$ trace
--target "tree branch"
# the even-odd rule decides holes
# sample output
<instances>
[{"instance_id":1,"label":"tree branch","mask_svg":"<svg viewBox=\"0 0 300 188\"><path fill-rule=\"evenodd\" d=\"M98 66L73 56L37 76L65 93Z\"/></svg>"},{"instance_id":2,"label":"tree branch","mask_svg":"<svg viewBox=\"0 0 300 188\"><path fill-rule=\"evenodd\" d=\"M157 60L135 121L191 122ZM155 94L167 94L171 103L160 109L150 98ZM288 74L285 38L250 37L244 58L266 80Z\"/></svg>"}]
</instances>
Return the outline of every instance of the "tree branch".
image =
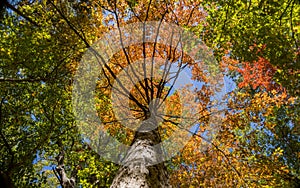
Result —
<instances>
[{"instance_id":1,"label":"tree branch","mask_svg":"<svg viewBox=\"0 0 300 188\"><path fill-rule=\"evenodd\" d=\"M54 168L53 169L55 175L59 181L62 187L65 188L75 188L75 177L68 178L67 175L66 170L65 172L64 159L65 153L63 149L56 158L58 165ZM77 173L73 173L71 174L75 174Z\"/></svg>"},{"instance_id":2,"label":"tree branch","mask_svg":"<svg viewBox=\"0 0 300 188\"><path fill-rule=\"evenodd\" d=\"M5 2L2 2L4 5L5 6L13 11L24 18L24 19L28 21L32 24L38 27L39 27L39 23L38 25L37 22L34 21L26 15L12 5L6 0L3 1Z\"/></svg>"}]
</instances>

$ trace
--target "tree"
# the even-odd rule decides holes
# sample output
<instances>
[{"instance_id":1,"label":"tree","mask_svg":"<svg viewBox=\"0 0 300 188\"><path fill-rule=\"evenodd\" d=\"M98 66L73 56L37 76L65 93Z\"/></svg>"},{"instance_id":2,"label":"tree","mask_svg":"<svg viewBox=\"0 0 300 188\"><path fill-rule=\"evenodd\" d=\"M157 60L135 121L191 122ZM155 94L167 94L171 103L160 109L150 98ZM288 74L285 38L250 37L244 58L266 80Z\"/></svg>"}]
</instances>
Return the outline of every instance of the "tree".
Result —
<instances>
[{"instance_id":1,"label":"tree","mask_svg":"<svg viewBox=\"0 0 300 188\"><path fill-rule=\"evenodd\" d=\"M85 187L166 187L170 186L179 187L297 187L299 183L299 50L299 3L295 0L286 2L258 1L145 1L123 0L117 1L23 1L4 1L1 21L0 60L0 117L1 135L0 180L8 187L47 187L51 186L74 187L78 185ZM80 74L83 59L100 67L99 71ZM89 86L91 74L97 79L91 93L75 93ZM217 78L225 78L225 85L232 84L223 99L215 93L225 94L224 88ZM178 89L182 78L178 75L185 72L191 82L181 82L181 84L193 84ZM121 145L99 143L94 137L105 143L112 136ZM98 41L106 37L110 42L105 49ZM204 45L196 39L195 34L212 50L215 60ZM119 48L108 60L104 61L105 55L115 48ZM91 120L85 125L87 117L97 117L102 122ZM150 20L159 23L150 30ZM84 99L90 94L95 97L89 101ZM142 42L133 43L139 35ZM163 142L165 146L151 147ZM172 149L182 143L185 147ZM93 105L96 109L87 113ZM125 148L116 150L117 145ZM79 101L74 103L74 95ZM73 111L76 106L81 108ZM115 153L120 155L111 157Z\"/></svg>"},{"instance_id":2,"label":"tree","mask_svg":"<svg viewBox=\"0 0 300 188\"><path fill-rule=\"evenodd\" d=\"M126 130L124 120L128 121L131 127L136 124L136 132L128 138L132 138L130 148L126 150L120 171L113 182L111 187L139 187L143 186L150 187L169 187L167 170L162 162L176 151L169 151L161 146L162 138L170 142L168 137L175 131L168 130L163 126L169 126L170 122L175 125L174 129L184 129L189 130L189 125L181 125L180 121L195 124L199 121L197 117L200 113L200 103L184 99L189 97L191 100L198 93L208 96L208 88L206 91L196 87L191 93L187 85L179 100L176 92L172 98L171 90L176 87L175 83L185 69L191 68L192 78L195 82L204 80L206 76L201 70L201 62L197 59L204 58L200 61L213 60L201 45L193 38L180 29L162 22L168 11L174 12L173 7L163 6L159 7L156 3L147 2L135 6L143 6L148 7L142 24L132 24L128 27L121 28L121 23L126 23L121 17L127 18L122 13L123 9L117 9L117 2L106 6L109 12L107 17L116 18L115 24L119 26L117 30L106 36L104 41L93 47L82 61L88 64L79 69L79 80L74 89L87 87L94 88L89 78L99 72L90 69L100 64L103 68L102 72L103 76L99 80L99 101L103 101L111 95L120 95L112 98L112 104L104 103L99 108L100 117L106 117L102 123L108 126L110 134L123 136L132 134L132 131ZM92 105L89 101L89 95L84 88L78 92L79 102L86 98L77 114L87 120L82 128L83 132L93 132L89 138L92 145L103 155L105 149L99 149L99 142L97 138L93 144L94 139L99 137L99 129L96 124L101 122L94 121L94 116L86 116L86 114L94 114L92 110L84 110ZM172 107L179 110L179 116L176 110L166 109L167 113L159 113L160 107L166 102L166 108L169 99ZM112 109L106 108L103 113L104 106L113 106L117 102L116 107L120 112L116 112L112 115ZM160 132L169 131L168 135L161 138ZM124 10L133 9L124 3ZM147 23L150 18L159 21ZM194 13L201 15L199 11L196 7ZM142 20L143 14L139 17L133 18ZM129 106L123 103L129 99ZM179 21L170 19L168 23ZM155 12L161 12L160 18ZM206 79L207 84L213 80ZM130 117L130 113L134 113L134 117ZM141 66L138 59L142 59ZM153 72L160 72L159 76ZM164 122L158 124L159 119ZM110 62L107 65L104 59ZM181 20L188 24L187 20ZM202 47L202 51L196 52ZM193 115L188 111L194 111ZM109 153L110 158L114 154ZM192 41L197 44L191 45ZM166 89L168 82L170 86ZM87 94L82 97L82 93ZM205 108L203 103L201 108ZM188 4L185 6L193 6Z\"/></svg>"},{"instance_id":3,"label":"tree","mask_svg":"<svg viewBox=\"0 0 300 188\"><path fill-rule=\"evenodd\" d=\"M1 173L11 186L22 187L34 186L39 187L48 185L44 184L49 182L50 186L55 186L59 183L55 176L53 171L44 171L45 165L48 169L53 167L54 171L61 166L65 166L66 173L75 172L81 168L92 167L85 174L95 174L95 169L104 169L103 165L98 165L97 158L88 151L83 150L86 146L82 145L72 116L71 101L71 82L72 68L77 61L85 47L78 37L68 25L64 18L72 19L73 26L82 30L89 29L88 33L100 29L99 20L95 19L88 20L92 17L99 18L91 11L86 16L79 12L89 11L86 4L79 2L70 5L63 3L53 4L21 1L17 9L38 23L39 27L13 12L6 12L1 23L1 154ZM62 164L61 160L56 161L54 157L61 156L60 153L67 153ZM105 166L104 175L112 168ZM92 40L96 35L91 36L85 35ZM83 22L75 23L74 19ZM59 13L65 15L63 19ZM99 183L106 184L106 180ZM87 155L91 158L87 161Z\"/></svg>"}]
</instances>

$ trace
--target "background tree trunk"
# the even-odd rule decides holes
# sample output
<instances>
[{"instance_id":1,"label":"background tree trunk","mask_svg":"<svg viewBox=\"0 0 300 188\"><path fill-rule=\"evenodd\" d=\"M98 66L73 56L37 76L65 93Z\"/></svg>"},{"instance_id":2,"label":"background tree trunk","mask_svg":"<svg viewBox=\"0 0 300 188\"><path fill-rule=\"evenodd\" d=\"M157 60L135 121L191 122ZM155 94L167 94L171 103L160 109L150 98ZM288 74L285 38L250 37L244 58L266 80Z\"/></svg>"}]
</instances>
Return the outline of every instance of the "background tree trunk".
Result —
<instances>
[{"instance_id":1,"label":"background tree trunk","mask_svg":"<svg viewBox=\"0 0 300 188\"><path fill-rule=\"evenodd\" d=\"M14 186L11 179L8 174L7 172L0 171L0 186L4 188L14 188Z\"/></svg>"}]
</instances>

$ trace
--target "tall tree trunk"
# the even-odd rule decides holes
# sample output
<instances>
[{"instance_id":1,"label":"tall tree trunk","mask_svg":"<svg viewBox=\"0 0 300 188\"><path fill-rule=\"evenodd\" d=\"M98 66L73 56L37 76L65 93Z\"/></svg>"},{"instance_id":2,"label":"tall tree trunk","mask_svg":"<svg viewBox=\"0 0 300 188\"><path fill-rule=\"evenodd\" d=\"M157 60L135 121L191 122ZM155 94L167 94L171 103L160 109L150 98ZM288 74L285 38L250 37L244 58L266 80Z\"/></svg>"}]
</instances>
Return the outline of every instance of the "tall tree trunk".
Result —
<instances>
[{"instance_id":1,"label":"tall tree trunk","mask_svg":"<svg viewBox=\"0 0 300 188\"><path fill-rule=\"evenodd\" d=\"M123 164L117 174L112 183L111 188L150 188L171 187L169 183L167 170L163 162L162 150L160 146L157 146L161 141L157 128L157 122L151 118L142 123L135 135L135 137L128 152L123 161Z\"/></svg>"}]
</instances>

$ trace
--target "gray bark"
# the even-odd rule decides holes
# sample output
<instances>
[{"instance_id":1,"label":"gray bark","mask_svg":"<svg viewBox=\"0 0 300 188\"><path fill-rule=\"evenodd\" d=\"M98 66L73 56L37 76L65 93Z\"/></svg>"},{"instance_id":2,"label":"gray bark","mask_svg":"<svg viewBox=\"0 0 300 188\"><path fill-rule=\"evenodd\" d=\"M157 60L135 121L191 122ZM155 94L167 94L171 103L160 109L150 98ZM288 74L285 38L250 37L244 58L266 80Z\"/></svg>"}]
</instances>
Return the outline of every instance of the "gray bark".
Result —
<instances>
[{"instance_id":1,"label":"gray bark","mask_svg":"<svg viewBox=\"0 0 300 188\"><path fill-rule=\"evenodd\" d=\"M64 167L64 156L65 154L63 150L62 150L58 156L57 155L56 159L58 163L58 164L54 169L53 167L53 171L55 175L59 181L62 187L65 188L75 188L75 184L76 182L75 177L74 177L77 172L75 169L72 173L72 177L70 178L67 177L67 174Z\"/></svg>"},{"instance_id":2,"label":"gray bark","mask_svg":"<svg viewBox=\"0 0 300 188\"><path fill-rule=\"evenodd\" d=\"M156 125L157 123L153 119L144 121L136 133L135 137L127 154L122 162L122 165L112 183L111 188L152 188L171 187L169 183L167 170L164 163L156 163L162 161L162 149L158 145L161 141Z\"/></svg>"}]
</instances>

